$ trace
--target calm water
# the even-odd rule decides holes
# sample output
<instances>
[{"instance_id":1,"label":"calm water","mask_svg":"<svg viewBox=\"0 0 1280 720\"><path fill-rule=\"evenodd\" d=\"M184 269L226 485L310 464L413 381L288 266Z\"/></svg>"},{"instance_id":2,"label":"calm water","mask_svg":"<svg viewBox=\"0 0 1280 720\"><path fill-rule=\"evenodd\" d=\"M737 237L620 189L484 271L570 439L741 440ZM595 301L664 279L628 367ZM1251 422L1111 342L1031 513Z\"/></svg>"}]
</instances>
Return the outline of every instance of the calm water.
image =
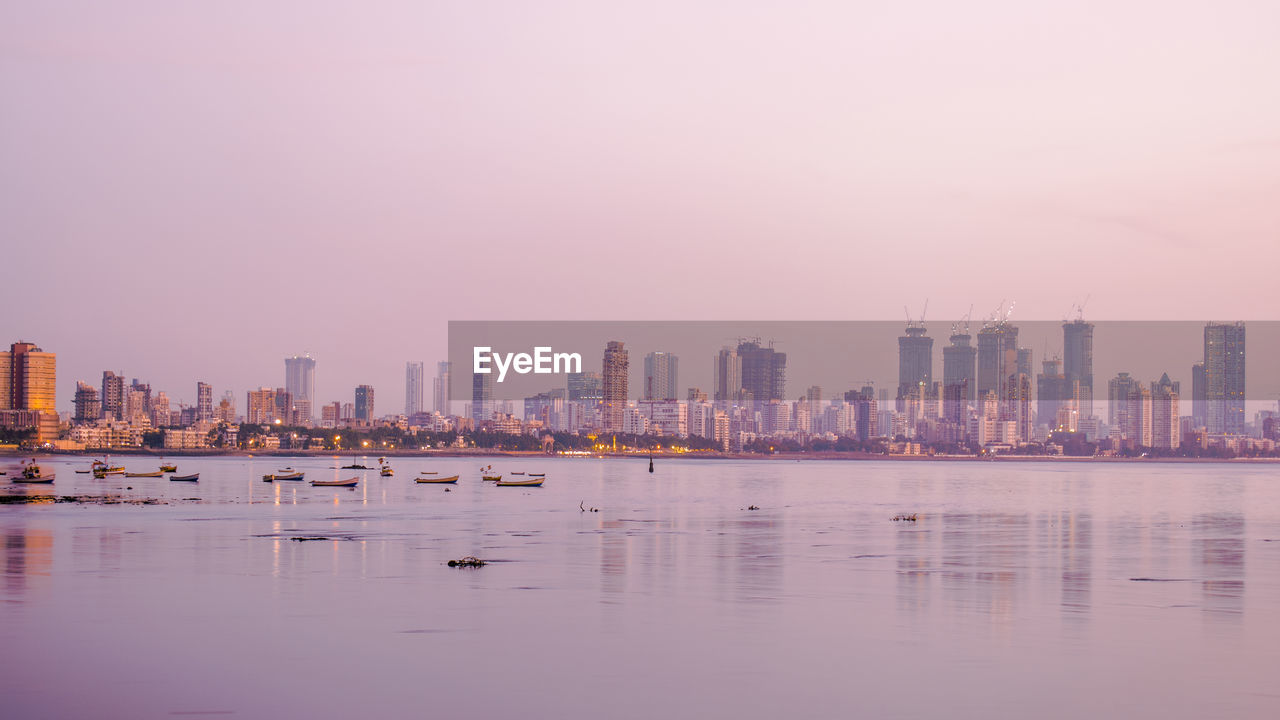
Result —
<instances>
[{"instance_id":1,"label":"calm water","mask_svg":"<svg viewBox=\"0 0 1280 720\"><path fill-rule=\"evenodd\" d=\"M350 477L331 459L183 458L179 470L202 472L198 485L72 474L85 460L45 462L59 477L53 487L0 485L0 493L106 494L169 500L170 505L0 505L4 576L0 591L0 715L7 717L163 717L220 713L246 717L646 718L1017 717L1279 717L1280 707L1280 466L903 462L721 462L660 460L652 476L643 460L489 460L499 469L547 472L542 489L498 488L478 480L478 459L394 459L394 479L367 472L356 490L261 482L259 476L290 463L314 478ZM464 476L452 490L411 482L418 469ZM497 561L480 569L450 569L445 562L470 554ZM154 470L155 461L123 458L133 470ZM897 513L918 513L918 522L892 522Z\"/></svg>"}]
</instances>

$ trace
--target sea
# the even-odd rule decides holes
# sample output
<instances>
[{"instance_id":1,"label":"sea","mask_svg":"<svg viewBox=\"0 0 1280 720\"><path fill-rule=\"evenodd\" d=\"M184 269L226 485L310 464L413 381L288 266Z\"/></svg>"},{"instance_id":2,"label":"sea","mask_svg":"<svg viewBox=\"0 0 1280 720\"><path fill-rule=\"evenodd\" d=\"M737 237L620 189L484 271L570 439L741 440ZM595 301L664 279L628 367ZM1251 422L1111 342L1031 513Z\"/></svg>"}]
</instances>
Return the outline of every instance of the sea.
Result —
<instances>
[{"instance_id":1,"label":"sea","mask_svg":"<svg viewBox=\"0 0 1280 720\"><path fill-rule=\"evenodd\" d=\"M42 458L53 485L11 485L17 461L0 462L0 537L0 716L7 718L167 718L199 715L259 718L1280 718L1280 465L1244 463L708 460L648 458L390 457L394 476L346 468L348 457L182 457L178 472L200 474L198 483L84 474L86 457ZM510 480L545 473L543 487L499 487L480 478L485 465ZM132 471L156 470L156 458L114 458ZM422 473L460 476L454 485L415 483ZM303 481L262 481L289 466L306 474ZM309 481L359 478L355 488L315 487ZM449 565L471 556L482 566Z\"/></svg>"}]
</instances>

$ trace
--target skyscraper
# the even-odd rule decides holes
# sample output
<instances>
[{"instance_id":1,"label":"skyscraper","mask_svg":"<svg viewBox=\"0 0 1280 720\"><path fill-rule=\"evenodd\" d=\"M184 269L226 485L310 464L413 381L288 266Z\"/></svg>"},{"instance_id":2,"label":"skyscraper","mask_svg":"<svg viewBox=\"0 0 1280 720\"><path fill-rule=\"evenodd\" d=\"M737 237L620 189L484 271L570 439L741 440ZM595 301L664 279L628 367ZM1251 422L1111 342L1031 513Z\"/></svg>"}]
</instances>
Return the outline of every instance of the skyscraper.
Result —
<instances>
[{"instance_id":1,"label":"skyscraper","mask_svg":"<svg viewBox=\"0 0 1280 720\"><path fill-rule=\"evenodd\" d=\"M1079 382L1079 417L1086 418L1093 417L1093 339L1094 325L1078 318L1073 321L1063 323L1064 344L1063 367L1063 374L1069 384L1073 382Z\"/></svg>"},{"instance_id":2,"label":"skyscraper","mask_svg":"<svg viewBox=\"0 0 1280 720\"><path fill-rule=\"evenodd\" d=\"M1245 404L1245 326L1243 322L1231 323L1211 323L1206 325L1204 331L1204 363L1205 371L1206 427L1209 433L1241 434L1244 430Z\"/></svg>"},{"instance_id":3,"label":"skyscraper","mask_svg":"<svg viewBox=\"0 0 1280 720\"><path fill-rule=\"evenodd\" d=\"M921 384L932 386L932 356L933 338L927 336L923 323L912 321L907 324L906 335L898 337L899 360L898 397L901 398L916 391Z\"/></svg>"},{"instance_id":4,"label":"skyscraper","mask_svg":"<svg viewBox=\"0 0 1280 720\"><path fill-rule=\"evenodd\" d=\"M1062 361L1055 358L1042 361L1042 372L1037 376L1036 391L1038 425L1046 425L1052 430L1071 430L1071 427L1059 427L1058 417L1060 408L1066 407L1071 410L1074 403L1074 382L1069 382L1062 371Z\"/></svg>"},{"instance_id":5,"label":"skyscraper","mask_svg":"<svg viewBox=\"0 0 1280 720\"><path fill-rule=\"evenodd\" d=\"M1151 386L1152 410L1152 446L1157 448L1172 449L1178 448L1181 443L1181 426L1179 414L1179 383L1172 382L1166 372L1158 382L1153 382Z\"/></svg>"},{"instance_id":6,"label":"skyscraper","mask_svg":"<svg viewBox=\"0 0 1280 720\"><path fill-rule=\"evenodd\" d=\"M644 374L643 397L647 400L673 400L677 398L678 376L678 357L670 353L659 351L647 353L644 359Z\"/></svg>"},{"instance_id":7,"label":"skyscraper","mask_svg":"<svg viewBox=\"0 0 1280 720\"><path fill-rule=\"evenodd\" d=\"M1193 364L1192 369L1192 426L1196 428L1206 428L1206 398L1205 364L1202 360Z\"/></svg>"},{"instance_id":8,"label":"skyscraper","mask_svg":"<svg viewBox=\"0 0 1280 720\"><path fill-rule=\"evenodd\" d=\"M57 439L59 421L56 409L56 355L44 351L32 343L18 342L12 344L9 351L0 353L0 426L35 431L35 441L41 443Z\"/></svg>"},{"instance_id":9,"label":"skyscraper","mask_svg":"<svg viewBox=\"0 0 1280 720\"><path fill-rule=\"evenodd\" d=\"M405 401L405 415L410 416L423 412L424 390L423 384L424 380L425 366L423 362L406 362Z\"/></svg>"},{"instance_id":10,"label":"skyscraper","mask_svg":"<svg viewBox=\"0 0 1280 720\"><path fill-rule=\"evenodd\" d=\"M622 341L608 341L602 360L602 421L603 429L609 432L622 432L628 396L629 357Z\"/></svg>"},{"instance_id":11,"label":"skyscraper","mask_svg":"<svg viewBox=\"0 0 1280 720\"><path fill-rule=\"evenodd\" d=\"M714 362L713 371L712 399L717 402L724 403L736 401L740 396L742 386L741 381L741 360L735 348L723 347L717 355Z\"/></svg>"},{"instance_id":12,"label":"skyscraper","mask_svg":"<svg viewBox=\"0 0 1280 720\"><path fill-rule=\"evenodd\" d=\"M1131 393L1134 389L1140 387L1139 382L1127 372L1122 372L1108 382L1108 424L1113 429L1127 427L1128 408L1128 400Z\"/></svg>"},{"instance_id":13,"label":"skyscraper","mask_svg":"<svg viewBox=\"0 0 1280 720\"><path fill-rule=\"evenodd\" d=\"M285 391L291 395L293 406L291 410L296 409L300 421L304 423L310 423L313 418L313 408L315 403L314 374L316 361L309 354L302 356L296 356L285 358Z\"/></svg>"},{"instance_id":14,"label":"skyscraper","mask_svg":"<svg viewBox=\"0 0 1280 720\"><path fill-rule=\"evenodd\" d=\"M124 378L111 371L104 371L101 390L102 396L101 407L102 417L111 420L122 420L124 415Z\"/></svg>"},{"instance_id":15,"label":"skyscraper","mask_svg":"<svg viewBox=\"0 0 1280 720\"><path fill-rule=\"evenodd\" d=\"M473 373L471 412L471 416L476 426L485 421L491 420L494 409L493 402L493 373Z\"/></svg>"},{"instance_id":16,"label":"skyscraper","mask_svg":"<svg viewBox=\"0 0 1280 720\"><path fill-rule=\"evenodd\" d=\"M1004 320L988 322L978 333L977 361L977 392L979 397L985 398L989 392L994 394L997 399L998 420L1011 420L1011 410L1006 405L1009 396L1008 387L1010 377L1016 374L1018 362L1018 328Z\"/></svg>"},{"instance_id":17,"label":"skyscraper","mask_svg":"<svg viewBox=\"0 0 1280 720\"><path fill-rule=\"evenodd\" d=\"M213 417L212 386L203 382L197 382L197 395L196 418L198 422L212 421Z\"/></svg>"},{"instance_id":18,"label":"skyscraper","mask_svg":"<svg viewBox=\"0 0 1280 720\"><path fill-rule=\"evenodd\" d=\"M97 388L83 382L77 382L77 388L74 400L75 413L74 418L76 422L81 423L93 422L101 417L101 400Z\"/></svg>"},{"instance_id":19,"label":"skyscraper","mask_svg":"<svg viewBox=\"0 0 1280 720\"><path fill-rule=\"evenodd\" d=\"M737 347L737 354L741 361L741 376L743 397L751 400L760 405L776 400L783 400L785 396L786 368L786 354L775 351L772 346L763 348L757 340L743 340Z\"/></svg>"},{"instance_id":20,"label":"skyscraper","mask_svg":"<svg viewBox=\"0 0 1280 720\"><path fill-rule=\"evenodd\" d=\"M433 381L433 411L445 416L451 415L451 362L447 361L437 362L437 374Z\"/></svg>"},{"instance_id":21,"label":"skyscraper","mask_svg":"<svg viewBox=\"0 0 1280 720\"><path fill-rule=\"evenodd\" d=\"M944 416L959 423L966 419L965 407L976 402L976 359L977 349L971 345L971 337L967 332L957 333L950 335L951 346L943 348L943 370Z\"/></svg>"},{"instance_id":22,"label":"skyscraper","mask_svg":"<svg viewBox=\"0 0 1280 720\"><path fill-rule=\"evenodd\" d=\"M374 419L374 388L369 385L359 385L355 389L354 419L360 423L371 424Z\"/></svg>"}]
</instances>

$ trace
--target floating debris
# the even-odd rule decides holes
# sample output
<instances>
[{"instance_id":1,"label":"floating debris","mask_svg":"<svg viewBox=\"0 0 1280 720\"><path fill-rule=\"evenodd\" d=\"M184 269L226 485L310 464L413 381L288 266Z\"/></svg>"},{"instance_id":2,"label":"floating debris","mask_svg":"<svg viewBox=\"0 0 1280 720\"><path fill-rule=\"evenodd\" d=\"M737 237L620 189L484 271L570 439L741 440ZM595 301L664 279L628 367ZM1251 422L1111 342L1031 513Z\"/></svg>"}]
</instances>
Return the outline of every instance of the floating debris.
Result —
<instances>
[{"instance_id":1,"label":"floating debris","mask_svg":"<svg viewBox=\"0 0 1280 720\"><path fill-rule=\"evenodd\" d=\"M918 518L917 519L917 514L913 513L908 515L904 514L897 515L892 518L892 521L897 522L916 522Z\"/></svg>"},{"instance_id":2,"label":"floating debris","mask_svg":"<svg viewBox=\"0 0 1280 720\"><path fill-rule=\"evenodd\" d=\"M487 562L485 561L473 556L468 556L458 560L451 560L447 563L449 567L483 567Z\"/></svg>"},{"instance_id":3,"label":"floating debris","mask_svg":"<svg viewBox=\"0 0 1280 720\"><path fill-rule=\"evenodd\" d=\"M599 512L599 509L594 507L588 508L584 507L584 501L580 501L580 510L583 512Z\"/></svg>"},{"instance_id":4,"label":"floating debris","mask_svg":"<svg viewBox=\"0 0 1280 720\"><path fill-rule=\"evenodd\" d=\"M755 511L760 509L760 506L750 505L746 508L749 511Z\"/></svg>"}]
</instances>

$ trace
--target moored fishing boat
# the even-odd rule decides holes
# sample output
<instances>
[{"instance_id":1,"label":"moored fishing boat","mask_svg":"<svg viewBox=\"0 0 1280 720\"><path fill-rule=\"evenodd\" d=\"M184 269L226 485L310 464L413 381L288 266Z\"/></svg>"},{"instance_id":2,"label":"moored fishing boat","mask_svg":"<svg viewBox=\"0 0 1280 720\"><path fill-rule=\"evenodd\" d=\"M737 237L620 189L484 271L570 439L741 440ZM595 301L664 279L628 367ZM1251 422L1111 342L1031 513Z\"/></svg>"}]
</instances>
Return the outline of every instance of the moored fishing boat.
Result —
<instances>
[{"instance_id":1,"label":"moored fishing boat","mask_svg":"<svg viewBox=\"0 0 1280 720\"><path fill-rule=\"evenodd\" d=\"M163 471L158 470L153 472L126 472L124 477L133 478L145 478L160 477L164 474Z\"/></svg>"},{"instance_id":2,"label":"moored fishing boat","mask_svg":"<svg viewBox=\"0 0 1280 720\"><path fill-rule=\"evenodd\" d=\"M12 482L17 483L33 484L42 483L53 483L55 476L54 474L45 475L39 465L34 460L30 463L24 465L20 474L18 477L13 478Z\"/></svg>"},{"instance_id":3,"label":"moored fishing boat","mask_svg":"<svg viewBox=\"0 0 1280 720\"><path fill-rule=\"evenodd\" d=\"M182 475L171 475L169 478L170 481L188 482L196 482L199 478L199 473L192 473L194 474Z\"/></svg>"},{"instance_id":4,"label":"moored fishing boat","mask_svg":"<svg viewBox=\"0 0 1280 720\"><path fill-rule=\"evenodd\" d=\"M441 484L456 483L459 478L458 474L453 476L441 477L419 477L415 479L415 483L430 484Z\"/></svg>"},{"instance_id":5,"label":"moored fishing boat","mask_svg":"<svg viewBox=\"0 0 1280 720\"><path fill-rule=\"evenodd\" d=\"M498 481L495 486L504 487L539 487L544 483L544 478L537 478L535 479Z\"/></svg>"},{"instance_id":6,"label":"moored fishing boat","mask_svg":"<svg viewBox=\"0 0 1280 720\"><path fill-rule=\"evenodd\" d=\"M356 486L359 478L353 477L351 479L327 481L321 480L315 480L311 481L311 485L316 486L345 487L352 487Z\"/></svg>"},{"instance_id":7,"label":"moored fishing boat","mask_svg":"<svg viewBox=\"0 0 1280 720\"><path fill-rule=\"evenodd\" d=\"M283 481L300 481L304 479L304 472L297 472L281 473L271 474L267 474L262 477L264 482Z\"/></svg>"},{"instance_id":8,"label":"moored fishing boat","mask_svg":"<svg viewBox=\"0 0 1280 720\"><path fill-rule=\"evenodd\" d=\"M176 464L162 464L160 467L161 472L171 473L177 472L177 468Z\"/></svg>"},{"instance_id":9,"label":"moored fishing boat","mask_svg":"<svg viewBox=\"0 0 1280 720\"><path fill-rule=\"evenodd\" d=\"M496 482L501 481L502 475L491 476L487 475L482 475L482 481L492 481Z\"/></svg>"}]
</instances>

